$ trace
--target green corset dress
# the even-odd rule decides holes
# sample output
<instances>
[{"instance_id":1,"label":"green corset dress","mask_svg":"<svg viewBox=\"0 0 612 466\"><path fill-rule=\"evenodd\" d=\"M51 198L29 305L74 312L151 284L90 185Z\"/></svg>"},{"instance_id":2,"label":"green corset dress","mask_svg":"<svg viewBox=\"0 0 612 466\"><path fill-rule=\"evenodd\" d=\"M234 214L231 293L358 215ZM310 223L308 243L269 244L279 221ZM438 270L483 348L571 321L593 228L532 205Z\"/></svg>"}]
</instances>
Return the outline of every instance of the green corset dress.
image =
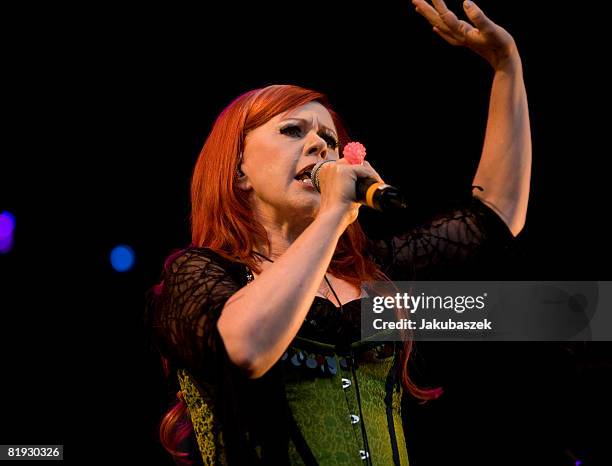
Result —
<instances>
[{"instance_id":1,"label":"green corset dress","mask_svg":"<svg viewBox=\"0 0 612 466\"><path fill-rule=\"evenodd\" d=\"M275 367L281 376L286 400L275 400L288 404L286 429L290 432L287 448L288 455L286 465L409 465L401 417L401 400L402 392L397 370L399 365L398 344L372 341L355 341L342 346L329 340L343 341L356 336L360 299L343 305L342 313L328 301L322 298L316 298L301 330ZM217 417L215 386L197 381L185 370L180 370L179 379L190 413L204 465L228 464L223 428ZM268 464L261 455L261 448L254 443L255 457L263 464Z\"/></svg>"},{"instance_id":2,"label":"green corset dress","mask_svg":"<svg viewBox=\"0 0 612 466\"><path fill-rule=\"evenodd\" d=\"M409 465L401 420L401 391L395 375L396 365L392 346L369 344L362 342L351 345L352 351L339 352L332 346L297 337L285 358L285 388L288 404L305 442L317 463L322 465L333 464L344 465L363 464L386 465ZM291 464L305 464L303 451L290 450Z\"/></svg>"}]
</instances>

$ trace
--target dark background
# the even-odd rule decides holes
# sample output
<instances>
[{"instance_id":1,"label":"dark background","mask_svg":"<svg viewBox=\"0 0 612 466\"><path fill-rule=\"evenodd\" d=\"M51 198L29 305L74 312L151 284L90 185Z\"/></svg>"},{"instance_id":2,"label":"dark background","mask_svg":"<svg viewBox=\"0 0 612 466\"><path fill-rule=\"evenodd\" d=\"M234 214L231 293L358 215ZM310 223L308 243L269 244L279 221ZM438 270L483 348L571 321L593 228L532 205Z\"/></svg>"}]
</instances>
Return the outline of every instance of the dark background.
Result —
<instances>
[{"instance_id":1,"label":"dark background","mask_svg":"<svg viewBox=\"0 0 612 466\"><path fill-rule=\"evenodd\" d=\"M148 349L142 325L145 292L158 278L163 259L172 249L189 243L189 184L192 167L217 114L241 92L274 83L293 83L325 92L346 123L353 138L366 144L369 160L388 182L401 188L420 211L432 210L470 185L482 146L492 71L477 55L442 42L408 2L364 3L257 4L195 9L177 5L116 5L3 7L3 121L0 210L12 211L18 221L13 252L0 257L0 357L2 413L0 420L0 443L66 444L66 459L77 464L131 462L171 465L156 439L156 425L164 409L166 393L157 359ZM482 271L485 279L546 280L610 280L608 233L605 223L609 178L606 170L609 130L602 64L604 32L598 25L602 11L586 11L570 1L541 4L489 1L480 4L490 17L513 33L522 56L529 101L533 142L533 177L528 220L508 261ZM558 464L605 464L610 455L605 439L610 435L610 345L606 343L545 343L453 344L419 345L416 376L425 384L441 384L447 392L441 400L423 407L406 399L406 428L412 465L485 463ZM128 273L113 272L107 259L111 249L122 242L136 251L136 266ZM372 228L388 219L363 211L359 221ZM460 12L459 1L448 6Z\"/></svg>"}]
</instances>

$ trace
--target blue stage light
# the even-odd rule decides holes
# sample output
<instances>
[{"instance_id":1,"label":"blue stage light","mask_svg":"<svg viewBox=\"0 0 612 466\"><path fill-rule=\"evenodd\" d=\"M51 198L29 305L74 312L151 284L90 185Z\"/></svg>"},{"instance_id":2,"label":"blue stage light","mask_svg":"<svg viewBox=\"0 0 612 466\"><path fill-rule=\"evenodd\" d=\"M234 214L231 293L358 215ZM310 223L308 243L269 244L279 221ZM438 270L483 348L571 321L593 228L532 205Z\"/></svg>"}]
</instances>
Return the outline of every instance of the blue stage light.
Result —
<instances>
[{"instance_id":1,"label":"blue stage light","mask_svg":"<svg viewBox=\"0 0 612 466\"><path fill-rule=\"evenodd\" d=\"M133 249L126 245L119 245L114 248L111 252L110 258L111 264L114 269L119 272L125 272L129 270L133 267L135 259L135 255Z\"/></svg>"},{"instance_id":2,"label":"blue stage light","mask_svg":"<svg viewBox=\"0 0 612 466\"><path fill-rule=\"evenodd\" d=\"M4 254L9 252L13 246L14 233L15 225L15 217L9 212L5 211L0 214L0 254Z\"/></svg>"},{"instance_id":3,"label":"blue stage light","mask_svg":"<svg viewBox=\"0 0 612 466\"><path fill-rule=\"evenodd\" d=\"M12 236L15 226L15 217L9 212L5 211L0 214L0 239L6 238Z\"/></svg>"}]
</instances>

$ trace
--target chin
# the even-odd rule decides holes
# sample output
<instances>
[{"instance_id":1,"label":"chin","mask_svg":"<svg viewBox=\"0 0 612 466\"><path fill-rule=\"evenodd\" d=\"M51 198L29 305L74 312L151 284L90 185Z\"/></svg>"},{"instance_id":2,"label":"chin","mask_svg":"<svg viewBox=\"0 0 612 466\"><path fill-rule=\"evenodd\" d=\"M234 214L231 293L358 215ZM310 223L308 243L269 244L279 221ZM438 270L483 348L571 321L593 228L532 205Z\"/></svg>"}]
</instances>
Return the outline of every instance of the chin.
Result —
<instances>
[{"instance_id":1,"label":"chin","mask_svg":"<svg viewBox=\"0 0 612 466\"><path fill-rule=\"evenodd\" d=\"M318 213L320 205L320 201L318 197L316 198L310 196L308 198L302 197L300 199L296 199L296 202L292 202L289 207L289 211L298 216L302 218L310 218L314 219Z\"/></svg>"}]
</instances>

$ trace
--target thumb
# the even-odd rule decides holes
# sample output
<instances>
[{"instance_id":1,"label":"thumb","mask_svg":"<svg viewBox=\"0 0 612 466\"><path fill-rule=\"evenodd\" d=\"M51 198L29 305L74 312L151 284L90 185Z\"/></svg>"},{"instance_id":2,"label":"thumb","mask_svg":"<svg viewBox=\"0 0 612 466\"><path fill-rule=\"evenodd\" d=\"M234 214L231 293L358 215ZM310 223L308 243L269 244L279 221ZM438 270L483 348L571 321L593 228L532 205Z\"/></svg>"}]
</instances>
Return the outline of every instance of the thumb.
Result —
<instances>
[{"instance_id":1,"label":"thumb","mask_svg":"<svg viewBox=\"0 0 612 466\"><path fill-rule=\"evenodd\" d=\"M473 1L467 0L463 2L463 6L467 16L474 25L482 32L486 32L492 28L493 23Z\"/></svg>"}]
</instances>

